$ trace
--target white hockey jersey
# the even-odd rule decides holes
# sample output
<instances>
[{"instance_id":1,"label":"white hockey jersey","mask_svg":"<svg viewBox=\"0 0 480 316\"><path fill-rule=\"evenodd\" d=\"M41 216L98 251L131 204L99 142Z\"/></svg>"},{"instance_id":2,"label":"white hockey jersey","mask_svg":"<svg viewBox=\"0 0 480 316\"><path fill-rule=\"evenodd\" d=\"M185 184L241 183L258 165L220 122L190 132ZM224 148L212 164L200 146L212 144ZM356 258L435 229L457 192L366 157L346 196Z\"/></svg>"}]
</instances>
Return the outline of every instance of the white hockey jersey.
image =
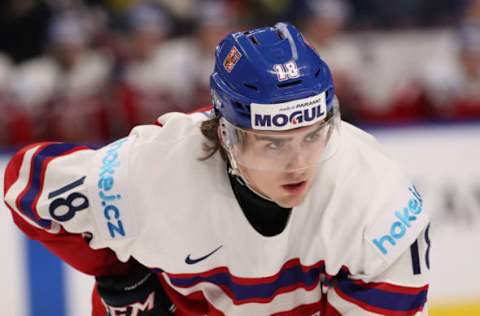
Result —
<instances>
[{"instance_id":1,"label":"white hockey jersey","mask_svg":"<svg viewBox=\"0 0 480 316\"><path fill-rule=\"evenodd\" d=\"M94 274L118 260L124 262L133 257L144 265L156 271L177 307L177 315L426 315L430 240L428 234L429 215L420 195L395 164L381 150L373 137L344 122L332 140L336 146L334 154L321 165L316 179L305 201L293 209L286 228L278 236L266 237L258 233L249 223L239 206L228 179L226 165L219 154L203 161L202 144L206 141L199 130L200 122L206 119L205 113L184 114L170 113L158 119L163 126L138 126L128 136L98 150L61 143L47 143L32 145L17 153L6 169L5 199L18 226L32 238L38 239L79 270Z\"/></svg>"}]
</instances>

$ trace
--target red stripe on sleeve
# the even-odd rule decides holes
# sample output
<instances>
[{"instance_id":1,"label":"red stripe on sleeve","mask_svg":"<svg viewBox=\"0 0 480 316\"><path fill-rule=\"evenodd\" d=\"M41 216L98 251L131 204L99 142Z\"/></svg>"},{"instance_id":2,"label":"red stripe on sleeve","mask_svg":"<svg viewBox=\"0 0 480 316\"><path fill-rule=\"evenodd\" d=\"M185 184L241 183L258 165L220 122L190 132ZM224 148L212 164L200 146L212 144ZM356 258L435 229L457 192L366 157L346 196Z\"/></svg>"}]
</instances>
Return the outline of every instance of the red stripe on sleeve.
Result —
<instances>
[{"instance_id":1,"label":"red stripe on sleeve","mask_svg":"<svg viewBox=\"0 0 480 316\"><path fill-rule=\"evenodd\" d=\"M395 311L387 309L377 307L367 304L364 302L353 298L342 292L339 288L335 287L334 289L337 294L344 300L356 305L367 311L387 316L413 316L419 311L423 310L423 306L413 309L406 311Z\"/></svg>"},{"instance_id":2,"label":"red stripe on sleeve","mask_svg":"<svg viewBox=\"0 0 480 316\"><path fill-rule=\"evenodd\" d=\"M29 150L40 144L33 144L23 148L17 152L9 162L5 170L4 179L4 196L10 188L17 180L19 176L20 169L24 158L25 153Z\"/></svg>"},{"instance_id":3,"label":"red stripe on sleeve","mask_svg":"<svg viewBox=\"0 0 480 316\"><path fill-rule=\"evenodd\" d=\"M36 227L32 226L15 212L11 210L12 217L16 225L30 238L38 241L62 260L81 272L91 275L110 275L121 274L128 270L129 264L120 262L112 250L108 249L103 249L95 250L89 247L88 242L79 234L71 234L62 229L59 233L53 234Z\"/></svg>"},{"instance_id":4,"label":"red stripe on sleeve","mask_svg":"<svg viewBox=\"0 0 480 316\"><path fill-rule=\"evenodd\" d=\"M40 217L37 210L37 204L43 190L45 177L45 173L50 162L55 159L61 157L71 154L78 151L85 150L89 150L90 148L83 146L78 146L60 155L54 156L48 158L43 161L41 167L40 182L40 186L37 194L32 202L32 208L35 214L39 219ZM31 180L28 181L31 182Z\"/></svg>"},{"instance_id":5,"label":"red stripe on sleeve","mask_svg":"<svg viewBox=\"0 0 480 316\"><path fill-rule=\"evenodd\" d=\"M419 287L409 287L397 285L392 284L383 282L376 282L366 283L360 280L354 280L353 283L362 287L367 288L373 288L385 291L394 293L403 294L417 295L424 291L428 289L428 285L423 286Z\"/></svg>"}]
</instances>

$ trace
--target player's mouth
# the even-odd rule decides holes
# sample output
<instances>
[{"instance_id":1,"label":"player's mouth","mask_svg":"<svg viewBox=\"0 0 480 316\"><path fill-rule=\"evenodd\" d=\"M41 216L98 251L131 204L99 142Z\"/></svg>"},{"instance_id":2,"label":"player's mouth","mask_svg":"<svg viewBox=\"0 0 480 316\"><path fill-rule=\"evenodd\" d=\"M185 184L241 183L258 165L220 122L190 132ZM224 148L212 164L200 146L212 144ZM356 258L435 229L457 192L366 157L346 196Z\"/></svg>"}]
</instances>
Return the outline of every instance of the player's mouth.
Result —
<instances>
[{"instance_id":1,"label":"player's mouth","mask_svg":"<svg viewBox=\"0 0 480 316\"><path fill-rule=\"evenodd\" d=\"M283 185L282 186L283 189L289 193L294 195L298 195L302 194L305 190L307 185L307 181L301 181L299 182L291 183Z\"/></svg>"}]
</instances>

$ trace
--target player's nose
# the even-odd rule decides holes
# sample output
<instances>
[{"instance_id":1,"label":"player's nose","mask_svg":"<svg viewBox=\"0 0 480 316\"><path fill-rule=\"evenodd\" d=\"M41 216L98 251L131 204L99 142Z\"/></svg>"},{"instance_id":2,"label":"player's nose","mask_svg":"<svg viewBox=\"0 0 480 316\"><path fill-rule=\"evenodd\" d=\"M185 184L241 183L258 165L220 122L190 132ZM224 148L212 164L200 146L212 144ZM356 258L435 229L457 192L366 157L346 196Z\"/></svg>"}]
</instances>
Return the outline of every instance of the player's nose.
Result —
<instances>
[{"instance_id":1,"label":"player's nose","mask_svg":"<svg viewBox=\"0 0 480 316\"><path fill-rule=\"evenodd\" d=\"M286 171L289 173L303 173L306 168L308 168L308 162L309 160L305 152L304 152L300 150L299 151L293 152L290 156L288 162L286 166Z\"/></svg>"}]
</instances>

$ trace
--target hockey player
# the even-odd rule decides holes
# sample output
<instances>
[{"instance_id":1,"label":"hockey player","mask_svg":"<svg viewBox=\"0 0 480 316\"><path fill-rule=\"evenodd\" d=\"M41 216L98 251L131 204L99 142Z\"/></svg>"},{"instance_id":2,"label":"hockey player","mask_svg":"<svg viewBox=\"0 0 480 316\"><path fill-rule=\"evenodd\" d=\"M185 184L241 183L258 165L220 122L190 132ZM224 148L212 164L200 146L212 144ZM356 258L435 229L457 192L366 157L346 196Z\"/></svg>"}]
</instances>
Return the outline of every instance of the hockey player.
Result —
<instances>
[{"instance_id":1,"label":"hockey player","mask_svg":"<svg viewBox=\"0 0 480 316\"><path fill-rule=\"evenodd\" d=\"M66 262L81 271L95 276L97 281L93 296L93 315L330 315L426 315L429 258L428 215L420 195L395 164L382 151L373 137L339 119L338 106L329 69L293 26L281 23L274 26L230 34L217 46L215 68L211 76L212 112L188 114L172 113L161 116L157 125L135 127L128 136L98 150L62 143L45 143L32 145L18 152L9 163L5 177L5 200L17 225L31 238L38 240Z\"/></svg>"}]
</instances>

